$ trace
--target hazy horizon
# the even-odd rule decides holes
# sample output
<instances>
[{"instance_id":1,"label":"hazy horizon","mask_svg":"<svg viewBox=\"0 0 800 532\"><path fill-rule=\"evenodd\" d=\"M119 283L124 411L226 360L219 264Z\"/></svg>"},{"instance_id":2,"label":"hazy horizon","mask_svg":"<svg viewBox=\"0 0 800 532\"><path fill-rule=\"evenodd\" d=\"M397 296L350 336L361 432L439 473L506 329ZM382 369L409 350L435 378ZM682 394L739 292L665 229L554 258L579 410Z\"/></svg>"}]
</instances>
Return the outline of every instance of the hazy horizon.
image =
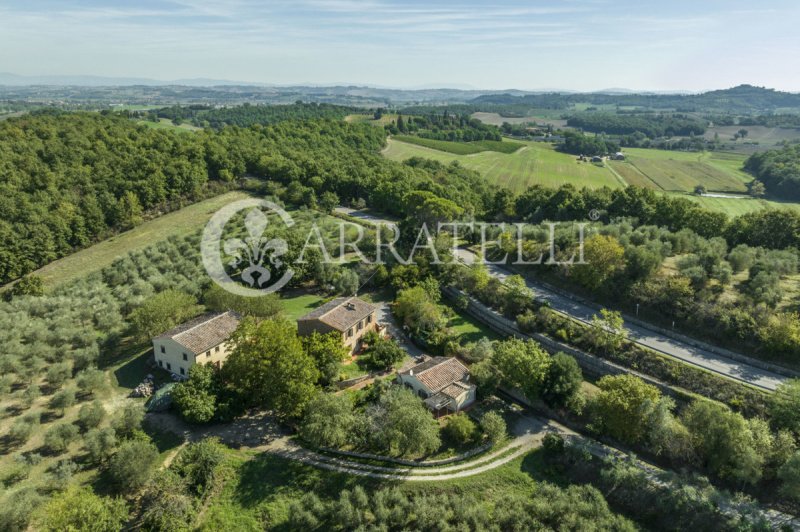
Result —
<instances>
[{"instance_id":1,"label":"hazy horizon","mask_svg":"<svg viewBox=\"0 0 800 532\"><path fill-rule=\"evenodd\" d=\"M353 85L397 89L446 88L485 90L556 90L581 92L616 89L646 92L698 92L731 87L745 83L793 92L800 92L800 72L789 67L800 52L800 38L794 26L800 6L787 0L761 2L758 6L740 0L701 2L678 1L651 5L631 1L563 0L555 3L502 1L485 7L472 0L459 3L385 0L309 0L260 2L237 0L221 4L203 0L145 0L129 6L106 0L81 0L66 6L54 0L11 0L0 8L0 71L23 76L83 76L145 78L157 81L204 79L274 85Z\"/></svg>"}]
</instances>

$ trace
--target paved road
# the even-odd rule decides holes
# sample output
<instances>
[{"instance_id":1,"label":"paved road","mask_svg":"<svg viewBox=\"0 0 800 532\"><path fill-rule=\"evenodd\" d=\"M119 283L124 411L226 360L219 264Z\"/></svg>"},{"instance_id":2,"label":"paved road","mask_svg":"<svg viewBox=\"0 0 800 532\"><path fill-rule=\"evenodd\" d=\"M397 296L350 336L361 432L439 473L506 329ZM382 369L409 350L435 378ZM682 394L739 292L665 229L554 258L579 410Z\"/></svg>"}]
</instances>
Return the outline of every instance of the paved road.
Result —
<instances>
[{"instance_id":1,"label":"paved road","mask_svg":"<svg viewBox=\"0 0 800 532\"><path fill-rule=\"evenodd\" d=\"M778 385L788 379L782 375L728 358L723 355L670 338L642 326L626 323L629 338L636 343L687 363L769 391L774 391ZM556 293L527 278L526 283L534 292L537 299L548 302L552 308L585 323L590 323L592 316L598 311L591 307ZM502 281L514 274L498 265L486 264L489 273ZM459 259L468 264L474 263L477 257L470 250L458 249Z\"/></svg>"},{"instance_id":2,"label":"paved road","mask_svg":"<svg viewBox=\"0 0 800 532\"><path fill-rule=\"evenodd\" d=\"M788 378L768 370L735 360L713 351L671 338L644 326L626 323L629 338L636 343L681 361L756 387L769 391L773 391ZM532 280L526 278L526 283L534 292L537 299L548 302L552 308L585 323L590 323L592 316L597 312L595 308L559 294ZM336 211L355 217L379 223L392 223L393 221L381 217L376 213L368 213L347 208L339 207ZM499 265L486 264L489 273L501 281L513 274ZM468 264L476 260L476 255L468 250L459 249L457 253L459 259Z\"/></svg>"}]
</instances>

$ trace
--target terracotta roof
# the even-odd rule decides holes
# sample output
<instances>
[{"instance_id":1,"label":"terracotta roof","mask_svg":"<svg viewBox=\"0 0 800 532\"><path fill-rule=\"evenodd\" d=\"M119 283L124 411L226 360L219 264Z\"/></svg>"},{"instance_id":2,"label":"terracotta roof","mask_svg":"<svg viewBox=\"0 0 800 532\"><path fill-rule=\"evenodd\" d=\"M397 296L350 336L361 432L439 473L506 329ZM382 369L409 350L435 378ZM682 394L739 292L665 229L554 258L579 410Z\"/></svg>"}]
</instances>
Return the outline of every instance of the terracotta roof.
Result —
<instances>
[{"instance_id":1,"label":"terracotta roof","mask_svg":"<svg viewBox=\"0 0 800 532\"><path fill-rule=\"evenodd\" d=\"M156 337L156 339L172 339L195 354L200 354L222 343L229 338L239 325L241 318L238 314L232 311L221 313L212 313L201 315L170 330Z\"/></svg>"},{"instance_id":2,"label":"terracotta roof","mask_svg":"<svg viewBox=\"0 0 800 532\"><path fill-rule=\"evenodd\" d=\"M328 325L341 332L346 331L371 314L378 308L356 297L342 297L331 300L298 319L298 321L313 320L317 320Z\"/></svg>"},{"instance_id":3,"label":"terracotta roof","mask_svg":"<svg viewBox=\"0 0 800 532\"><path fill-rule=\"evenodd\" d=\"M436 393L442 391L449 386L460 381L466 381L469 376L469 371L463 364L453 357L434 357L401 373L404 375L413 375L432 393Z\"/></svg>"},{"instance_id":4,"label":"terracotta roof","mask_svg":"<svg viewBox=\"0 0 800 532\"><path fill-rule=\"evenodd\" d=\"M470 385L468 385L459 381L449 385L445 386L440 392L442 394L453 399L457 399L466 392L470 390Z\"/></svg>"}]
</instances>

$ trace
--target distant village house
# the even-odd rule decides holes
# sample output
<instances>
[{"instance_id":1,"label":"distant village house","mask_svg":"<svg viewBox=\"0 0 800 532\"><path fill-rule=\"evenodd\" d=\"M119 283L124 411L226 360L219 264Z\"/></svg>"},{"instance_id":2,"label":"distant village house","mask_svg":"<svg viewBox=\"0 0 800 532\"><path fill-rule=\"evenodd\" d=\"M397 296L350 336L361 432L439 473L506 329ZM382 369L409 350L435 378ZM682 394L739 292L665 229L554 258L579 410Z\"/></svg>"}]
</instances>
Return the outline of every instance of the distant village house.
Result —
<instances>
[{"instance_id":1,"label":"distant village house","mask_svg":"<svg viewBox=\"0 0 800 532\"><path fill-rule=\"evenodd\" d=\"M398 381L403 385L413 390L418 396L424 400L425 404L437 417L452 412L458 412L473 404L476 398L476 386L470 383L470 373L467 367L453 357L433 357L405 371L398 372Z\"/></svg>"},{"instance_id":2,"label":"distant village house","mask_svg":"<svg viewBox=\"0 0 800 532\"><path fill-rule=\"evenodd\" d=\"M376 315L377 307L356 297L341 297L324 304L297 320L299 335L304 336L317 332L323 334L334 332L341 334L343 344L348 347L351 354L361 351L363 336L371 330L380 333L381 329L378 324Z\"/></svg>"},{"instance_id":3,"label":"distant village house","mask_svg":"<svg viewBox=\"0 0 800 532\"><path fill-rule=\"evenodd\" d=\"M155 359L159 367L179 377L188 377L189 369L195 364L212 364L219 367L223 364L230 351L228 340L241 321L241 317L233 311L205 314L178 326L152 339Z\"/></svg>"}]
</instances>

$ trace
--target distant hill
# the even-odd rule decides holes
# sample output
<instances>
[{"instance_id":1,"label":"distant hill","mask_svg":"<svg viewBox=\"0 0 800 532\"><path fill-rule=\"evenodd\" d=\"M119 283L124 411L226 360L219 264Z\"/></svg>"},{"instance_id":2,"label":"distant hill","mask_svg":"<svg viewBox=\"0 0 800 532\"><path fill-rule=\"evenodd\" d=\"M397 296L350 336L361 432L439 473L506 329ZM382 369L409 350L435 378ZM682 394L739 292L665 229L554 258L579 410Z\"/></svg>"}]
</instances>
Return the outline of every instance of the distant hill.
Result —
<instances>
[{"instance_id":1,"label":"distant hill","mask_svg":"<svg viewBox=\"0 0 800 532\"><path fill-rule=\"evenodd\" d=\"M533 108L565 109L576 103L586 103L600 105L638 106L654 109L689 111L752 113L770 113L777 110L796 109L800 113L800 94L778 91L771 89L749 85L742 85L728 89L711 91L698 94L659 94L651 93L613 94L604 92L567 94L559 93L515 95L507 93L481 95L467 103L478 106L491 105L521 106Z\"/></svg>"}]
</instances>

